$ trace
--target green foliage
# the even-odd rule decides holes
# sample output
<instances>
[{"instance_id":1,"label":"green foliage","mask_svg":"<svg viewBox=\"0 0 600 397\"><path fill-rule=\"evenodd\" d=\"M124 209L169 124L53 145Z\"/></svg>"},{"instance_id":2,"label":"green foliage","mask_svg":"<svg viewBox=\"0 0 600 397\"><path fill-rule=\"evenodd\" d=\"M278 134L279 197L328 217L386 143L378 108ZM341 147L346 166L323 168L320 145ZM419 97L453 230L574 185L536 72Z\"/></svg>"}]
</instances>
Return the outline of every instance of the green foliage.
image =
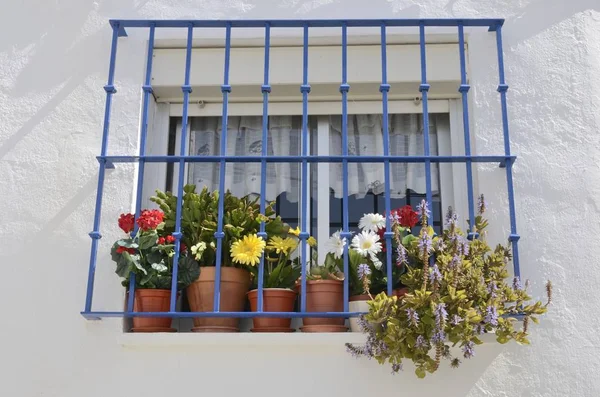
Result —
<instances>
[{"instance_id":1,"label":"green foliage","mask_svg":"<svg viewBox=\"0 0 600 397\"><path fill-rule=\"evenodd\" d=\"M545 305L541 301L530 302L532 298L516 279L509 285L506 281L509 275L507 268L511 258L509 246L498 245L494 250L485 242L485 229L487 222L480 213L476 220L476 229L480 234L480 238L469 242L456 224L456 217L451 217L449 226L440 237L432 235L430 228L422 227L421 235L403 239L410 263L400 281L409 288L409 293L400 299L381 293L369 302L370 310L364 318L364 330L368 336L368 344L364 347L349 345L349 351L358 356L368 356L374 358L381 364L388 363L396 372L405 359L412 361L416 368L415 374L421 379L439 368L441 359L448 359L453 367L457 367L462 359L469 359L474 355L473 350L481 343L480 334L494 332L498 343L506 343L513 340L520 344L529 344L528 335L529 321L538 322L537 316L545 313L551 298L551 283L547 285L548 301ZM462 357L452 357L449 346L459 346ZM511 315L525 315L522 328L516 326L518 322ZM428 245L421 242L431 241L431 250L423 249Z\"/></svg>"},{"instance_id":2,"label":"green foliage","mask_svg":"<svg viewBox=\"0 0 600 397\"><path fill-rule=\"evenodd\" d=\"M272 203L267 203L264 215L260 213L259 198L253 198L246 196L239 198L226 191L223 200L224 207L223 216L223 229L225 236L222 242L222 266L239 266L233 262L230 255L231 245L244 236L257 233L259 231L261 220L265 221L266 232L269 238L273 236L286 234L289 229L275 213ZM217 230L218 218L219 191L209 191L206 187L196 193L196 185L185 185L184 190L181 218L181 225L183 236L183 241L189 248L203 242L208 246L203 252L199 260L200 266L215 266L217 243L214 235ZM157 191L155 196L150 199L157 204L165 214L165 230L172 232L176 221L177 197L168 192Z\"/></svg>"},{"instance_id":3,"label":"green foliage","mask_svg":"<svg viewBox=\"0 0 600 397\"><path fill-rule=\"evenodd\" d=\"M307 272L307 279L312 280L335 280L342 281L345 277L343 272L341 263L340 259L336 259L333 254L329 253L326 255L324 263L321 265L316 265L317 261L316 258L317 254L315 252L313 260L314 265L310 267L309 272Z\"/></svg>"}]
</instances>

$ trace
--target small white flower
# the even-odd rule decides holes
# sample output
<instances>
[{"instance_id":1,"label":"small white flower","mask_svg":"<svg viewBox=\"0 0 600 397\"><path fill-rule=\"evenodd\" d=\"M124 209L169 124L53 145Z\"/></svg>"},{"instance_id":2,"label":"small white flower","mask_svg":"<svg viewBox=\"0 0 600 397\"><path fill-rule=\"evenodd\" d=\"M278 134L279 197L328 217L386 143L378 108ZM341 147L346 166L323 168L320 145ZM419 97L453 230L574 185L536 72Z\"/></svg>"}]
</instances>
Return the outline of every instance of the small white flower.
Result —
<instances>
[{"instance_id":1,"label":"small white flower","mask_svg":"<svg viewBox=\"0 0 600 397\"><path fill-rule=\"evenodd\" d=\"M163 272L167 270L167 266L161 263L153 263L151 266L153 269L157 271L162 273Z\"/></svg>"},{"instance_id":2,"label":"small white flower","mask_svg":"<svg viewBox=\"0 0 600 397\"><path fill-rule=\"evenodd\" d=\"M325 244L325 247L328 253L332 253L337 260L342 257L346 243L346 238L342 239L340 236L341 231L337 231L331 236Z\"/></svg>"},{"instance_id":3,"label":"small white flower","mask_svg":"<svg viewBox=\"0 0 600 397\"><path fill-rule=\"evenodd\" d=\"M206 249L207 247L205 242L199 242L199 243L191 247L191 251L194 256L196 260L200 260L203 253Z\"/></svg>"},{"instance_id":4,"label":"small white flower","mask_svg":"<svg viewBox=\"0 0 600 397\"><path fill-rule=\"evenodd\" d=\"M359 221L359 228L364 231L369 231L376 232L381 229L385 228L386 224L386 220L385 217L377 213L371 213L367 214L364 214L362 218Z\"/></svg>"},{"instance_id":5,"label":"small white flower","mask_svg":"<svg viewBox=\"0 0 600 397\"><path fill-rule=\"evenodd\" d=\"M358 253L364 257L381 252L382 247L379 236L375 233L371 231L364 231L355 236L352 241L352 246Z\"/></svg>"}]
</instances>

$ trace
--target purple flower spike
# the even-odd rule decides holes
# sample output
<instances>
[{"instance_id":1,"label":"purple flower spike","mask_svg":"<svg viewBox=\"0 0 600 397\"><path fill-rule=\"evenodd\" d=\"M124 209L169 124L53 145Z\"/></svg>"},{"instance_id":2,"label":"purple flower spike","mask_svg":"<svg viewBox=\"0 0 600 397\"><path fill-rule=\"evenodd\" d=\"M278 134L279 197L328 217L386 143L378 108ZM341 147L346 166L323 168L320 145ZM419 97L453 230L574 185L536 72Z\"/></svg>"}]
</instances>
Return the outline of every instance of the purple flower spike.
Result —
<instances>
[{"instance_id":1,"label":"purple flower spike","mask_svg":"<svg viewBox=\"0 0 600 397\"><path fill-rule=\"evenodd\" d=\"M513 289L516 291L518 291L522 289L521 283L519 277L514 277L513 280Z\"/></svg>"},{"instance_id":2,"label":"purple flower spike","mask_svg":"<svg viewBox=\"0 0 600 397\"><path fill-rule=\"evenodd\" d=\"M418 313L413 309L411 308L405 310L410 324L416 327L418 325L419 317Z\"/></svg>"},{"instance_id":3,"label":"purple flower spike","mask_svg":"<svg viewBox=\"0 0 600 397\"><path fill-rule=\"evenodd\" d=\"M418 335L416 339L415 346L415 348L422 348L426 347L426 344L425 339L422 335Z\"/></svg>"},{"instance_id":4,"label":"purple flower spike","mask_svg":"<svg viewBox=\"0 0 600 397\"><path fill-rule=\"evenodd\" d=\"M432 343L435 344L441 343L445 342L446 336L444 332L445 331L439 330L435 332L431 340Z\"/></svg>"},{"instance_id":5,"label":"purple flower spike","mask_svg":"<svg viewBox=\"0 0 600 397\"><path fill-rule=\"evenodd\" d=\"M398 372L403 370L402 364L393 364L392 367L392 374L394 374L398 373Z\"/></svg>"},{"instance_id":6,"label":"purple flower spike","mask_svg":"<svg viewBox=\"0 0 600 397\"><path fill-rule=\"evenodd\" d=\"M443 324L443 323L447 318L447 312L445 308L446 305L444 303L440 303L436 305L435 311L436 323L439 328L441 328Z\"/></svg>"},{"instance_id":7,"label":"purple flower spike","mask_svg":"<svg viewBox=\"0 0 600 397\"><path fill-rule=\"evenodd\" d=\"M460 316L455 314L452 319L451 322L452 325L455 326L459 325L463 320Z\"/></svg>"},{"instance_id":8,"label":"purple flower spike","mask_svg":"<svg viewBox=\"0 0 600 397\"><path fill-rule=\"evenodd\" d=\"M431 251L432 247L432 242L431 238L426 232L422 232L420 235L418 246L420 251L423 253L427 253Z\"/></svg>"},{"instance_id":9,"label":"purple flower spike","mask_svg":"<svg viewBox=\"0 0 600 397\"><path fill-rule=\"evenodd\" d=\"M487 207L485 199L483 194L481 194L478 198L478 211L481 216L485 211Z\"/></svg>"},{"instance_id":10,"label":"purple flower spike","mask_svg":"<svg viewBox=\"0 0 600 397\"><path fill-rule=\"evenodd\" d=\"M469 341L465 343L462 348L464 358L468 359L472 358L475 354L474 347L474 343L471 341Z\"/></svg>"},{"instance_id":11,"label":"purple flower spike","mask_svg":"<svg viewBox=\"0 0 600 397\"><path fill-rule=\"evenodd\" d=\"M492 281L488 284L488 288L487 289L490 294L491 298L495 298L496 296L496 292L498 289L495 282L493 281Z\"/></svg>"},{"instance_id":12,"label":"purple flower spike","mask_svg":"<svg viewBox=\"0 0 600 397\"><path fill-rule=\"evenodd\" d=\"M423 199L419 205L417 205L417 212L418 214L421 218L426 217L424 218L429 218L431 213L429 209L429 207L427 201Z\"/></svg>"},{"instance_id":13,"label":"purple flower spike","mask_svg":"<svg viewBox=\"0 0 600 397\"><path fill-rule=\"evenodd\" d=\"M399 268L403 263L408 263L408 259L406 250L404 246L403 245L399 245L396 251L397 255L396 264Z\"/></svg>"},{"instance_id":14,"label":"purple flower spike","mask_svg":"<svg viewBox=\"0 0 600 397\"><path fill-rule=\"evenodd\" d=\"M358 271L357 269L359 279L362 280L371 274L371 270L369 266L366 264L360 264L358 267Z\"/></svg>"},{"instance_id":15,"label":"purple flower spike","mask_svg":"<svg viewBox=\"0 0 600 397\"><path fill-rule=\"evenodd\" d=\"M442 275L436 263L431 269L429 277L432 284L436 282L441 282L442 280Z\"/></svg>"},{"instance_id":16,"label":"purple flower spike","mask_svg":"<svg viewBox=\"0 0 600 397\"><path fill-rule=\"evenodd\" d=\"M490 324L494 326L498 325L498 315L496 307L492 306L488 306L486 310L486 315L484 319L484 323Z\"/></svg>"}]
</instances>

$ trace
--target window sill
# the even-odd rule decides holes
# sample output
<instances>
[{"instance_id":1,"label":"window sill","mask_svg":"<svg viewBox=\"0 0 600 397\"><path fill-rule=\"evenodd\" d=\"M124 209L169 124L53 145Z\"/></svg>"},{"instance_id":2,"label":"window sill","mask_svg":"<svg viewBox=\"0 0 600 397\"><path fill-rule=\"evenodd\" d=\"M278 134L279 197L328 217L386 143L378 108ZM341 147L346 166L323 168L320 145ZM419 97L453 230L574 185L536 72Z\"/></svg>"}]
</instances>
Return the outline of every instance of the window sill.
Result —
<instances>
[{"instance_id":1,"label":"window sill","mask_svg":"<svg viewBox=\"0 0 600 397\"><path fill-rule=\"evenodd\" d=\"M364 344L367 337L361 333L308 333L296 332L294 333L125 333L119 336L118 343L122 348L134 350L149 349L197 348L251 347L290 348L296 347L301 349L312 348L335 350L345 349L345 343ZM489 333L479 337L485 344L495 343L495 334Z\"/></svg>"}]
</instances>

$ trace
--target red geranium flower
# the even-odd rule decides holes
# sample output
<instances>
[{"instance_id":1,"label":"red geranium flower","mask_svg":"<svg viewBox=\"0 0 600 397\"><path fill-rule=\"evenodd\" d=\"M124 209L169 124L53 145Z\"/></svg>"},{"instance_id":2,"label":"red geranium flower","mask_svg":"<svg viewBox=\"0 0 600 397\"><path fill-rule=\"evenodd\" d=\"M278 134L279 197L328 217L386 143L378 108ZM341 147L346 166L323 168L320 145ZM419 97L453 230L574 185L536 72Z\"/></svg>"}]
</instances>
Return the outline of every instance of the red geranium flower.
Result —
<instances>
[{"instance_id":1,"label":"red geranium flower","mask_svg":"<svg viewBox=\"0 0 600 397\"><path fill-rule=\"evenodd\" d=\"M166 237L166 241L169 243L173 243L175 242L175 238L171 235L169 235Z\"/></svg>"},{"instance_id":2,"label":"red geranium flower","mask_svg":"<svg viewBox=\"0 0 600 397\"><path fill-rule=\"evenodd\" d=\"M134 229L134 215L130 213L128 214L121 214L118 220L118 224L121 229L126 233L131 233Z\"/></svg>"},{"instance_id":3,"label":"red geranium flower","mask_svg":"<svg viewBox=\"0 0 600 397\"><path fill-rule=\"evenodd\" d=\"M130 254L135 254L135 249L131 248L127 248L122 246L119 246L116 251L116 253L120 254L124 252L128 252Z\"/></svg>"},{"instance_id":4,"label":"red geranium flower","mask_svg":"<svg viewBox=\"0 0 600 397\"><path fill-rule=\"evenodd\" d=\"M163 245L165 244L165 238L163 237L159 237L158 240L158 244Z\"/></svg>"},{"instance_id":5,"label":"red geranium flower","mask_svg":"<svg viewBox=\"0 0 600 397\"><path fill-rule=\"evenodd\" d=\"M137 219L137 223L140 228L145 231L156 229L159 224L163 222L164 213L159 210L143 210L139 218Z\"/></svg>"},{"instance_id":6,"label":"red geranium flower","mask_svg":"<svg viewBox=\"0 0 600 397\"><path fill-rule=\"evenodd\" d=\"M406 205L399 209L401 210L396 210L399 220L400 225L404 227L413 228L419 221L419 217L416 211L414 211L410 205Z\"/></svg>"}]
</instances>

